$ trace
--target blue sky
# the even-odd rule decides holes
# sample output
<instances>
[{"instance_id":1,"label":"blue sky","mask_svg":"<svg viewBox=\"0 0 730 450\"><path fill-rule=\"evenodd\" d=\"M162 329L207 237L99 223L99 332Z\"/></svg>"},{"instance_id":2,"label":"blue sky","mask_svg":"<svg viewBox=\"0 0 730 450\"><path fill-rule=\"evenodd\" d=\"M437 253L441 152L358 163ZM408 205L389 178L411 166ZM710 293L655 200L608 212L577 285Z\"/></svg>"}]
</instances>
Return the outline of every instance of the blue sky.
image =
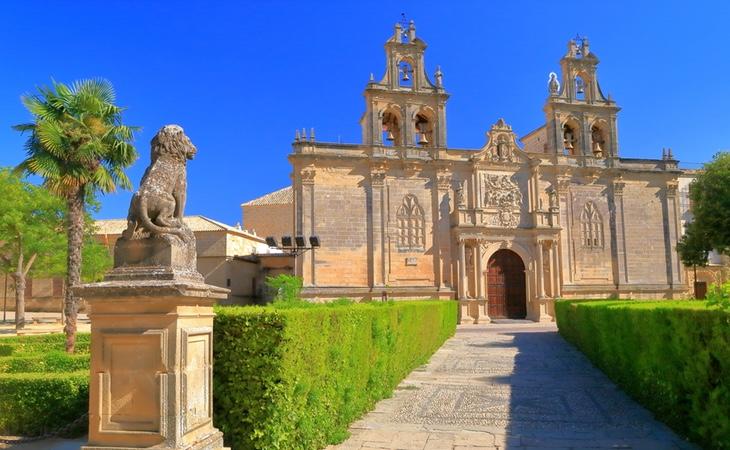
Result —
<instances>
[{"instance_id":1,"label":"blue sky","mask_svg":"<svg viewBox=\"0 0 730 450\"><path fill-rule=\"evenodd\" d=\"M120 105L127 107L125 122L143 127L135 140L141 157L128 172L136 186L149 160L149 140L166 123L180 123L199 149L197 159L190 163L187 214L201 214L232 224L240 221L240 203L289 184L290 167L286 158L296 129L315 127L318 141L361 142L358 121L364 109L362 93L371 71L379 78L384 70L384 45L402 11L416 22L418 36L427 42L426 64L430 75L440 64L445 86L451 97L447 105L448 145L454 147L478 147L484 144L484 132L501 116L522 136L542 124L548 72L557 71L568 39L579 33L590 38L591 48L600 58L599 79L604 93L610 93L623 109L619 116L619 152L624 157L660 158L662 147L672 147L676 157L691 167L710 159L716 151L730 149L730 36L727 31L730 9L729 2L564 2L424 1L292 2L80 1L9 1L0 3L2 62L0 73L0 166L15 165L23 158L23 138L9 127L29 119L18 98L53 79L65 82L92 77L105 77L114 83ZM125 217L130 191L102 197L100 218Z\"/></svg>"}]
</instances>

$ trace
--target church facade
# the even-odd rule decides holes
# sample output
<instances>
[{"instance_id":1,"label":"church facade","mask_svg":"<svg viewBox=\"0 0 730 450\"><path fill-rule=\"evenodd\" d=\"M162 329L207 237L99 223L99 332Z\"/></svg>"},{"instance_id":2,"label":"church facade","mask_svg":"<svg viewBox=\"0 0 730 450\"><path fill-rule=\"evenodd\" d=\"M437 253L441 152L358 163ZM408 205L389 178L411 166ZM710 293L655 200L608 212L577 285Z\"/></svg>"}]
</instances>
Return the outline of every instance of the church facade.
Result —
<instances>
[{"instance_id":1,"label":"church facade","mask_svg":"<svg viewBox=\"0 0 730 450\"><path fill-rule=\"evenodd\" d=\"M550 320L556 298L677 298L687 292L684 270L675 248L681 232L677 186L681 171L669 150L658 160L620 157L616 123L620 109L612 98L604 96L598 83L598 60L587 39L571 40L560 62L562 75L551 74L544 109L546 123L520 139L502 118L492 125L483 148L461 149L447 147L446 108L448 96L439 69L431 79L425 71L424 56L426 46L411 25L398 25L385 46L387 66L382 80L371 79L366 88L361 145L318 142L312 133L298 133L291 152L294 235L319 236L322 246L297 257L295 273L304 279L304 296L316 298L447 298L461 301L463 319L518 318Z\"/></svg>"}]
</instances>

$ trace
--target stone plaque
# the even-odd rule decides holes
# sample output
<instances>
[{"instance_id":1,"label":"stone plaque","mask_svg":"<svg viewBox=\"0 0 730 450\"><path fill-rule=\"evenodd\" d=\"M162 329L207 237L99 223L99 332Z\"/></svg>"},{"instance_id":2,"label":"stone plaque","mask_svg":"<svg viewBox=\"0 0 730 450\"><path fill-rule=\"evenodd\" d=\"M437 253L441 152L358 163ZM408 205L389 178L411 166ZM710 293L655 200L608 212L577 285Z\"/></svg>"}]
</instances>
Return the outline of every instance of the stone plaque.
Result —
<instances>
[{"instance_id":1,"label":"stone plaque","mask_svg":"<svg viewBox=\"0 0 730 450\"><path fill-rule=\"evenodd\" d=\"M416 266L417 264L417 258L415 257L409 257L407 258L406 259L406 266Z\"/></svg>"}]
</instances>

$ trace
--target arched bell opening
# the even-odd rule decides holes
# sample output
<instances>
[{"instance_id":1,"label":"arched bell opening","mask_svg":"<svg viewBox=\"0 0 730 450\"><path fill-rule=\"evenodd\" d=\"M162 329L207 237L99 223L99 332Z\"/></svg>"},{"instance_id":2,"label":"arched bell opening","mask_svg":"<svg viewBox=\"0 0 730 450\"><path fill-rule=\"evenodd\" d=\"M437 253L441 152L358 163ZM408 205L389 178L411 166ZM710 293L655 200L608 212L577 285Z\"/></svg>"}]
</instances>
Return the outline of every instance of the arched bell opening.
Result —
<instances>
[{"instance_id":1,"label":"arched bell opening","mask_svg":"<svg viewBox=\"0 0 730 450\"><path fill-rule=\"evenodd\" d=\"M525 319L527 314L527 292L525 266L521 257L513 251L508 249L500 249L489 258L487 266L487 274L488 314L490 318Z\"/></svg>"},{"instance_id":2,"label":"arched bell opening","mask_svg":"<svg viewBox=\"0 0 730 450\"><path fill-rule=\"evenodd\" d=\"M578 149L580 129L580 124L573 118L571 118L565 122L562 127L563 147L563 155L576 155L580 153Z\"/></svg>"},{"instance_id":3,"label":"arched bell opening","mask_svg":"<svg viewBox=\"0 0 730 450\"><path fill-rule=\"evenodd\" d=\"M390 146L398 146L403 145L402 138L400 113L396 108L392 108L385 111L382 115L381 123L382 137L381 141L383 145Z\"/></svg>"},{"instance_id":4,"label":"arched bell opening","mask_svg":"<svg viewBox=\"0 0 730 450\"><path fill-rule=\"evenodd\" d=\"M432 147L434 144L434 118L432 113L426 109L421 109L416 115L414 119L414 141L418 146L425 147Z\"/></svg>"},{"instance_id":5,"label":"arched bell opening","mask_svg":"<svg viewBox=\"0 0 730 450\"><path fill-rule=\"evenodd\" d=\"M413 64L408 60L401 60L398 64L398 86L402 88L412 88L413 86L414 77Z\"/></svg>"},{"instance_id":6,"label":"arched bell opening","mask_svg":"<svg viewBox=\"0 0 730 450\"><path fill-rule=\"evenodd\" d=\"M605 122L601 121L596 121L591 127L591 149L594 156L599 158L608 156L608 135Z\"/></svg>"}]
</instances>

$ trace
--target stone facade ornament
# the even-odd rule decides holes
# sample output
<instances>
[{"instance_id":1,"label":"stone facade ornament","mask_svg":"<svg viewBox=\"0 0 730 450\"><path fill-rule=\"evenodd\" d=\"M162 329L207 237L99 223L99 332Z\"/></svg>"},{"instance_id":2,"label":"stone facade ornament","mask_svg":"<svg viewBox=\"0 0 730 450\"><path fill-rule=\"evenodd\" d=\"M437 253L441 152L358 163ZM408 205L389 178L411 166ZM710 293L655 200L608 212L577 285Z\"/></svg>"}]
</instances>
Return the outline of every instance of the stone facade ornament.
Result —
<instances>
[{"instance_id":1,"label":"stone facade ornament","mask_svg":"<svg viewBox=\"0 0 730 450\"><path fill-rule=\"evenodd\" d=\"M515 151L520 148L517 144L517 138L510 125L506 124L504 120L500 118L491 128L487 134L488 138L488 142L482 151L477 155L475 155L475 159L499 163L517 163L519 159Z\"/></svg>"},{"instance_id":2,"label":"stone facade ornament","mask_svg":"<svg viewBox=\"0 0 730 450\"><path fill-rule=\"evenodd\" d=\"M303 184L314 184L315 174L316 176L316 170L314 165L309 165L301 170L301 179Z\"/></svg>"},{"instance_id":3,"label":"stone facade ornament","mask_svg":"<svg viewBox=\"0 0 730 450\"><path fill-rule=\"evenodd\" d=\"M560 87L559 81L557 79L557 74L553 72L549 73L548 89L551 96L555 96L558 95Z\"/></svg>"},{"instance_id":4,"label":"stone facade ornament","mask_svg":"<svg viewBox=\"0 0 730 450\"><path fill-rule=\"evenodd\" d=\"M452 176L450 172L446 171L439 171L437 174L437 182L438 188L443 190L451 187L452 180Z\"/></svg>"},{"instance_id":5,"label":"stone facade ornament","mask_svg":"<svg viewBox=\"0 0 730 450\"><path fill-rule=\"evenodd\" d=\"M519 213L522 201L522 194L517 184L507 175L485 174L483 180L483 191L485 192L483 202L484 206L488 208L496 208L498 213L492 216L488 223L493 226L514 227L519 224Z\"/></svg>"},{"instance_id":6,"label":"stone facade ornament","mask_svg":"<svg viewBox=\"0 0 730 450\"><path fill-rule=\"evenodd\" d=\"M614 195L620 196L623 195L625 184L625 183L622 178L623 177L617 177L613 182L613 191Z\"/></svg>"},{"instance_id":7,"label":"stone facade ornament","mask_svg":"<svg viewBox=\"0 0 730 450\"><path fill-rule=\"evenodd\" d=\"M678 188L678 182L675 178L675 180L671 180L667 182L666 186L666 190L667 196L671 198L676 197L677 192Z\"/></svg>"},{"instance_id":8,"label":"stone facade ornament","mask_svg":"<svg viewBox=\"0 0 730 450\"><path fill-rule=\"evenodd\" d=\"M463 181L459 183L455 192L455 202L457 207L465 207L466 205L465 201L464 188L464 183Z\"/></svg>"}]
</instances>

